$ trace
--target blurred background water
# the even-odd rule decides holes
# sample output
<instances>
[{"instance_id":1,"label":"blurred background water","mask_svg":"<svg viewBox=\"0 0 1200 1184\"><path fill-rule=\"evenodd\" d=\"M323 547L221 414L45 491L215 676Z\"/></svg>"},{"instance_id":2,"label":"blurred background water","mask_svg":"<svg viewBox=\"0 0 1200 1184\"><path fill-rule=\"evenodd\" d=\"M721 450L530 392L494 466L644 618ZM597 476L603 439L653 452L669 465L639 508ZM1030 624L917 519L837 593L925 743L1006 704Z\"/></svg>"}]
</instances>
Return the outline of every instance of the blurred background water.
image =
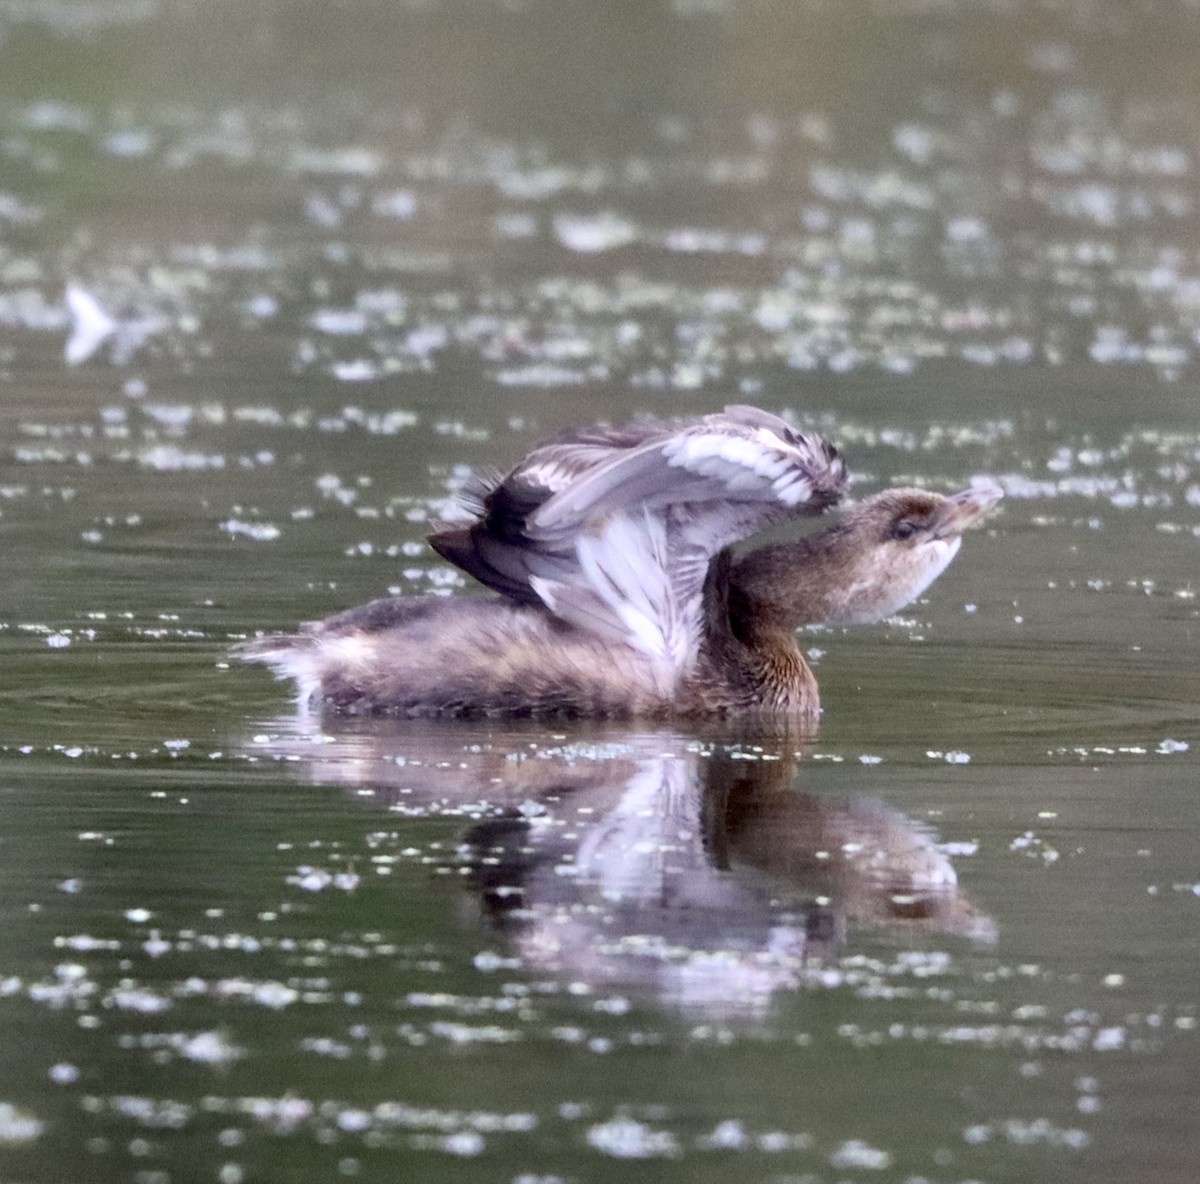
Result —
<instances>
[{"instance_id":1,"label":"blurred background water","mask_svg":"<svg viewBox=\"0 0 1200 1184\"><path fill-rule=\"evenodd\" d=\"M1198 650L1200 251L1200 8L1184 0L572 3L468 0L252 5L205 0L8 0L0 5L0 1020L0 1166L9 1180L481 1180L1192 1181L1197 1178ZM1009 496L925 600L885 627L807 636L827 711L816 735L302 719L261 671L228 668L228 644L387 592L469 592L422 542L474 465L510 462L558 426L639 413L691 414L750 401L823 429L844 448L860 492L904 481L946 490L986 472Z\"/></svg>"}]
</instances>

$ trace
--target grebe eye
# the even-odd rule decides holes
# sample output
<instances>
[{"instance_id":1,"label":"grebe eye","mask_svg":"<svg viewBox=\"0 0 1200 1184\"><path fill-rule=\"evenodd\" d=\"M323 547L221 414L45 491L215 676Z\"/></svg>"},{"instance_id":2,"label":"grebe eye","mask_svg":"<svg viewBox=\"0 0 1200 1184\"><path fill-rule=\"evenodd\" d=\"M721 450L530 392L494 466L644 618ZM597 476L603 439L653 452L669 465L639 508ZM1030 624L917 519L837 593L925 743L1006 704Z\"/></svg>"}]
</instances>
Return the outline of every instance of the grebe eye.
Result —
<instances>
[{"instance_id":1,"label":"grebe eye","mask_svg":"<svg viewBox=\"0 0 1200 1184\"><path fill-rule=\"evenodd\" d=\"M894 539L901 540L906 540L916 533L918 527L910 520L901 520L894 524L891 531L891 535Z\"/></svg>"}]
</instances>

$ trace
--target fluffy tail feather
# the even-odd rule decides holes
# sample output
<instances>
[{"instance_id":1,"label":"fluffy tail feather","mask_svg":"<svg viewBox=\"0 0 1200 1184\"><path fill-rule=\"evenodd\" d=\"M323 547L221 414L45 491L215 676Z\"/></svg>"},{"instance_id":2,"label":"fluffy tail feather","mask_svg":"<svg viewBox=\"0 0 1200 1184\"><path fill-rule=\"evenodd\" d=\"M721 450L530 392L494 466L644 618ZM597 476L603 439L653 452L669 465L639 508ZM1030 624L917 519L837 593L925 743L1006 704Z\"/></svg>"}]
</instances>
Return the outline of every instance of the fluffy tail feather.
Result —
<instances>
[{"instance_id":1,"label":"fluffy tail feather","mask_svg":"<svg viewBox=\"0 0 1200 1184\"><path fill-rule=\"evenodd\" d=\"M231 646L230 654L237 661L249 663L261 663L269 667L278 681L294 680L297 687L296 702L302 706L319 696L321 685L320 654L313 635L301 633L297 634L266 634Z\"/></svg>"}]
</instances>

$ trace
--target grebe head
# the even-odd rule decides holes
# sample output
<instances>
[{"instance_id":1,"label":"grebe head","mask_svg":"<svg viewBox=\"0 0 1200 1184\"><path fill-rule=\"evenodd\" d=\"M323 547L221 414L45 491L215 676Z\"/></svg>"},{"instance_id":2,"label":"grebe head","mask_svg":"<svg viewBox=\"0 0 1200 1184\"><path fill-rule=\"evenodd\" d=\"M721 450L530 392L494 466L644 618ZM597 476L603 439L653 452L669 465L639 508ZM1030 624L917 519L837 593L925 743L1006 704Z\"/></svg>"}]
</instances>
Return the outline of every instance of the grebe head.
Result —
<instances>
[{"instance_id":1,"label":"grebe head","mask_svg":"<svg viewBox=\"0 0 1200 1184\"><path fill-rule=\"evenodd\" d=\"M982 518L1004 495L995 483L982 481L950 496L914 488L887 489L848 508L840 524L831 531L831 556L843 570L843 576L832 584L821 623L834 626L872 623L890 617L920 596L953 560L961 545L963 532Z\"/></svg>"},{"instance_id":2,"label":"grebe head","mask_svg":"<svg viewBox=\"0 0 1200 1184\"><path fill-rule=\"evenodd\" d=\"M874 623L893 615L922 594L952 560L960 547L962 532L981 518L1003 495L993 482L979 482L950 497L915 488L891 488L847 507L838 523L792 543L759 548L737 562L730 575L730 610L740 633L822 624L835 627Z\"/></svg>"}]
</instances>

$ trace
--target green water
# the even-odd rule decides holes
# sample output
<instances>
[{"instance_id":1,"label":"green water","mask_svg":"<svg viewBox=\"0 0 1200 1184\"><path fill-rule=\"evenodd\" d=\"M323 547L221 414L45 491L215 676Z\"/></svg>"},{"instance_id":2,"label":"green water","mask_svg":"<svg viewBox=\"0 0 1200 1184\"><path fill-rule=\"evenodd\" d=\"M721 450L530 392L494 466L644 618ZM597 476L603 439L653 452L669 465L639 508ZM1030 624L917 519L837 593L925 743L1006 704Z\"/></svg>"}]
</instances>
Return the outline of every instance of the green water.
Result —
<instances>
[{"instance_id":1,"label":"green water","mask_svg":"<svg viewBox=\"0 0 1200 1184\"><path fill-rule=\"evenodd\" d=\"M1134 5L402 4L246 6L72 2L0 5L0 1033L0 1175L26 1181L604 1180L1192 1182L1199 1171L1197 1049L1200 458L1196 164L1198 14L1187 4ZM840 443L861 491L913 480L947 490L985 473L1005 485L1006 502L921 602L884 627L807 636L826 708L818 735L345 721L297 716L264 671L227 665L229 643L387 592L469 591L421 542L473 465L511 462L557 426L646 412L693 414L737 399L793 413Z\"/></svg>"}]
</instances>

